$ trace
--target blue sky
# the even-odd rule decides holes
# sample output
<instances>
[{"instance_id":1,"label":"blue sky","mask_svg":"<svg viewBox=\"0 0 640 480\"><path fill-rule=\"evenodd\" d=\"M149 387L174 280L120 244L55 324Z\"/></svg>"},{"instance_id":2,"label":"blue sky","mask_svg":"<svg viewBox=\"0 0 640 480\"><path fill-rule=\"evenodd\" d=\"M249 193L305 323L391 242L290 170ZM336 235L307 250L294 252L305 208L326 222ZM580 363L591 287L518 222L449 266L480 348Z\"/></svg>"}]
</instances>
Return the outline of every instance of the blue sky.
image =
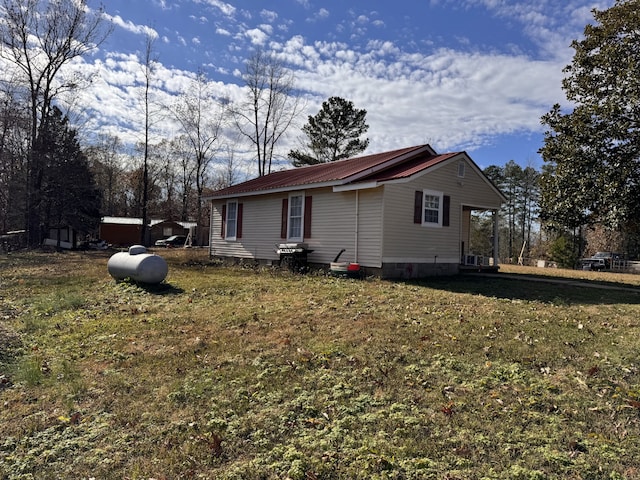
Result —
<instances>
[{"instance_id":1,"label":"blue sky","mask_svg":"<svg viewBox=\"0 0 640 480\"><path fill-rule=\"evenodd\" d=\"M170 97L184 89L197 70L203 70L221 94L233 98L241 96L243 62L257 48L275 52L290 65L306 101L305 111L280 148L281 158L292 148L308 115L315 115L326 98L336 95L352 101L357 108L367 109L371 153L429 142L439 152L466 150L480 166L501 165L510 160L540 168L542 163L537 153L544 134L539 118L557 102L566 104L561 88L562 68L572 61L571 41L581 36L585 25L592 21L591 9L609 9L614 0L540 0L536 2L513 0L380 0L352 1L280 0L272 2L253 0L108 0L104 8L115 29L94 57L85 59L80 67L99 73L101 80L92 87L94 91L78 96L75 101L89 112L98 102L101 106L88 122L91 128L133 139L137 123L130 93L140 72L140 61L147 33L156 36L154 55L163 67L157 71L162 78L159 95Z\"/></svg>"}]
</instances>

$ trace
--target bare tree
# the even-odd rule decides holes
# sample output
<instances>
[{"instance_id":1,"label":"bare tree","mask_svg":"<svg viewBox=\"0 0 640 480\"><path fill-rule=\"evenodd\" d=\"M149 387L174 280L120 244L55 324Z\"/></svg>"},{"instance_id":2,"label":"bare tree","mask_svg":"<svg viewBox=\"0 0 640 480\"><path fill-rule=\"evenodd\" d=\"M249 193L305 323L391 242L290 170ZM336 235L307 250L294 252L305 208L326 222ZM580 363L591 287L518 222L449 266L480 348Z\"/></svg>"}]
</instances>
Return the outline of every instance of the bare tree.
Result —
<instances>
[{"instance_id":1,"label":"bare tree","mask_svg":"<svg viewBox=\"0 0 640 480\"><path fill-rule=\"evenodd\" d=\"M123 191L124 185L122 179L124 172L122 158L123 146L121 140L116 136L104 135L100 135L95 143L86 149L86 154L90 163L93 174L102 196L102 214L111 216L116 215L121 208L124 202L124 195Z\"/></svg>"},{"instance_id":2,"label":"bare tree","mask_svg":"<svg viewBox=\"0 0 640 480\"><path fill-rule=\"evenodd\" d=\"M88 8L86 0L2 0L0 7L3 20L0 24L0 55L14 65L22 83L28 91L30 111L30 127L29 150L26 173L26 218L27 240L31 246L39 244L42 238L40 214L42 209L40 191L43 164L41 138L55 98L62 92L75 88L76 82L61 81L60 71L65 64L90 52L105 40L110 31L105 29L101 10L93 11Z\"/></svg>"},{"instance_id":3,"label":"bare tree","mask_svg":"<svg viewBox=\"0 0 640 480\"><path fill-rule=\"evenodd\" d=\"M239 131L251 144L255 149L258 166L258 175L262 176L270 173L276 144L292 123L301 110L300 99L294 92L294 75L274 56L259 50L247 60L245 72L243 78L247 88L247 99L239 105L232 107L232 111L234 122Z\"/></svg>"},{"instance_id":4,"label":"bare tree","mask_svg":"<svg viewBox=\"0 0 640 480\"><path fill-rule=\"evenodd\" d=\"M17 95L15 84L10 81L2 81L0 95L0 232L11 230L18 230L24 228L24 216L23 205L25 181L24 177L27 154L25 150L24 139L28 137L29 126L28 121L28 114L24 107L24 101Z\"/></svg>"},{"instance_id":5,"label":"bare tree","mask_svg":"<svg viewBox=\"0 0 640 480\"><path fill-rule=\"evenodd\" d=\"M154 36L148 35L146 40L144 56L144 101L143 105L144 111L144 132L143 155L142 180L142 215L141 244L145 246L147 242L148 224L148 208L149 186L149 151L150 121L151 114L150 109L150 93L151 83L155 70L155 61L152 57L153 53Z\"/></svg>"},{"instance_id":6,"label":"bare tree","mask_svg":"<svg viewBox=\"0 0 640 480\"><path fill-rule=\"evenodd\" d=\"M157 183L161 187L162 206L159 214L165 218L174 220L178 219L183 220L189 220L195 202L193 196L194 187L195 167L191 154L191 147L186 137L182 135L171 139L161 141L155 148Z\"/></svg>"},{"instance_id":7,"label":"bare tree","mask_svg":"<svg viewBox=\"0 0 640 480\"><path fill-rule=\"evenodd\" d=\"M216 98L210 83L201 71L193 81L188 92L180 97L170 110L180 125L186 141L190 147L190 152L193 162L195 186L197 195L196 212L196 220L200 225L202 221L202 197L209 175L209 167L215 155L220 148L220 138L226 115L226 110L221 100ZM188 170L187 166L183 164L183 176Z\"/></svg>"},{"instance_id":8,"label":"bare tree","mask_svg":"<svg viewBox=\"0 0 640 480\"><path fill-rule=\"evenodd\" d=\"M238 181L238 166L235 157L234 149L230 146L227 146L225 159L218 170L214 178L213 185L214 189L220 189L228 187L234 184Z\"/></svg>"}]
</instances>

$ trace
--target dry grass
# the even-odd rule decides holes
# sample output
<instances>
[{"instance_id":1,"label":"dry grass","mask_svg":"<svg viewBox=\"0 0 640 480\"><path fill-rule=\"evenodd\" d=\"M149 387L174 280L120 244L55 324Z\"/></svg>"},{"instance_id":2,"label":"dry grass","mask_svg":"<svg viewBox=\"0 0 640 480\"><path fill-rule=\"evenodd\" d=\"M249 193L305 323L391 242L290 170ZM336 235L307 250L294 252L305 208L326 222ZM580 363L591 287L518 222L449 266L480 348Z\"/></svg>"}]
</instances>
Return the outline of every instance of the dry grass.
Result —
<instances>
[{"instance_id":1,"label":"dry grass","mask_svg":"<svg viewBox=\"0 0 640 480\"><path fill-rule=\"evenodd\" d=\"M528 275L558 279L584 280L589 282L610 283L614 285L625 286L640 286L640 275L629 273L594 271L574 270L555 268L542 268L504 264L500 266L500 273L511 274Z\"/></svg>"},{"instance_id":2,"label":"dry grass","mask_svg":"<svg viewBox=\"0 0 640 480\"><path fill-rule=\"evenodd\" d=\"M0 363L5 380L0 389L0 475L9 478L218 478L255 479L404 478L465 479L488 478L638 478L640 380L637 359L640 293L494 277L458 277L415 282L361 281L338 279L318 274L299 276L267 269L229 268L209 263L199 250L161 251L171 265L166 284L151 288L111 280L105 271L108 255L99 253L29 254L0 257L0 338L8 339ZM635 278L582 272L504 267L505 272L528 275L574 274L593 284L638 285Z\"/></svg>"}]
</instances>

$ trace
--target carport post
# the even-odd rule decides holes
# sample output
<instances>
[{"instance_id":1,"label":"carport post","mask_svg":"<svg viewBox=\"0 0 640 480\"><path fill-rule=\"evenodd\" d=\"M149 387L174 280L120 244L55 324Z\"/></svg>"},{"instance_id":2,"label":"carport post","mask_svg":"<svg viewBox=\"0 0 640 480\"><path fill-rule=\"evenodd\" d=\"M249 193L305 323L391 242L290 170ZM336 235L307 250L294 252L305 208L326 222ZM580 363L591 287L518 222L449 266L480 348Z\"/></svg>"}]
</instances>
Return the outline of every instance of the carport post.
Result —
<instances>
[{"instance_id":1,"label":"carport post","mask_svg":"<svg viewBox=\"0 0 640 480\"><path fill-rule=\"evenodd\" d=\"M493 221L493 267L497 267L499 263L499 240L498 213L497 209L492 211Z\"/></svg>"}]
</instances>

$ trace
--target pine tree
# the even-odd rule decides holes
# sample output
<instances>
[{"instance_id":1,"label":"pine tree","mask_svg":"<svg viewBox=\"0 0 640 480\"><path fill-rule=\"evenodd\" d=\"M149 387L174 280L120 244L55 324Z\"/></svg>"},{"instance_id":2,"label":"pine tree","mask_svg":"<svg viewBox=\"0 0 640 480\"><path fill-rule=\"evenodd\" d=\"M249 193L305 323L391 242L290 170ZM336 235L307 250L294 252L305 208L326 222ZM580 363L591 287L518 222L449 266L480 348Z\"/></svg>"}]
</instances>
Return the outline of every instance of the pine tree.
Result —
<instances>
[{"instance_id":1,"label":"pine tree","mask_svg":"<svg viewBox=\"0 0 640 480\"><path fill-rule=\"evenodd\" d=\"M306 151L292 150L288 155L295 167L335 161L349 158L365 150L369 144L369 140L360 138L369 128L365 121L367 110L355 108L352 102L339 97L330 97L327 101L323 102L321 110L314 116L308 116L308 122L302 129L307 138Z\"/></svg>"},{"instance_id":2,"label":"pine tree","mask_svg":"<svg viewBox=\"0 0 640 480\"><path fill-rule=\"evenodd\" d=\"M45 229L71 227L77 231L88 233L97 228L100 220L100 193L97 188L86 156L81 150L75 130L69 128L68 120L55 106L47 118L43 129L41 151L44 157L40 160L44 164L41 195L44 201L41 213L41 222Z\"/></svg>"}]
</instances>

